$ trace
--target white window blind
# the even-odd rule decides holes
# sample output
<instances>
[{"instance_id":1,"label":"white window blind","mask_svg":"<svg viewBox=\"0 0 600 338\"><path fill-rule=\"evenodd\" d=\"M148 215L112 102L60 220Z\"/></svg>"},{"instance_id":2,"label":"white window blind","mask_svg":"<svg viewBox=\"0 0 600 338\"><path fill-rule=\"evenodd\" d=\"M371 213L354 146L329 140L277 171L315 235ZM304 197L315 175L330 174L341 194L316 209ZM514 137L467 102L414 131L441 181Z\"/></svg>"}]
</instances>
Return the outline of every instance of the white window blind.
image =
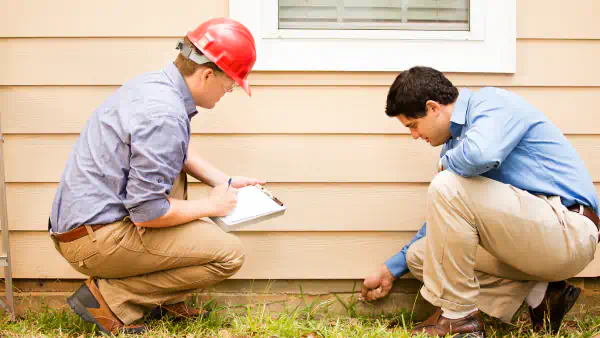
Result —
<instances>
[{"instance_id":1,"label":"white window blind","mask_svg":"<svg viewBox=\"0 0 600 338\"><path fill-rule=\"evenodd\" d=\"M317 29L340 30L421 30L456 31L469 31L469 0L278 0L278 7L279 29Z\"/></svg>"}]
</instances>

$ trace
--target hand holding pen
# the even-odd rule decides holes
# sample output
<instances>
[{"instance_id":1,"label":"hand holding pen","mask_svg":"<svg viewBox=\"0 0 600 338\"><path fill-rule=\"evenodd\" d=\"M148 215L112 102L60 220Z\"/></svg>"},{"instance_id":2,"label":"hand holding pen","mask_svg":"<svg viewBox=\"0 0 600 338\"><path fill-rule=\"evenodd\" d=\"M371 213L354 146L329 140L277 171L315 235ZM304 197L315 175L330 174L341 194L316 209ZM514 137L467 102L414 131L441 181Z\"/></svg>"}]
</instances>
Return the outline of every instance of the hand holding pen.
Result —
<instances>
[{"instance_id":1,"label":"hand holding pen","mask_svg":"<svg viewBox=\"0 0 600 338\"><path fill-rule=\"evenodd\" d=\"M211 216L225 216L231 213L232 210L236 207L237 203L237 197L238 189L232 185L233 180L231 177L227 183L215 186L211 192L209 196L209 202L211 210Z\"/></svg>"}]
</instances>

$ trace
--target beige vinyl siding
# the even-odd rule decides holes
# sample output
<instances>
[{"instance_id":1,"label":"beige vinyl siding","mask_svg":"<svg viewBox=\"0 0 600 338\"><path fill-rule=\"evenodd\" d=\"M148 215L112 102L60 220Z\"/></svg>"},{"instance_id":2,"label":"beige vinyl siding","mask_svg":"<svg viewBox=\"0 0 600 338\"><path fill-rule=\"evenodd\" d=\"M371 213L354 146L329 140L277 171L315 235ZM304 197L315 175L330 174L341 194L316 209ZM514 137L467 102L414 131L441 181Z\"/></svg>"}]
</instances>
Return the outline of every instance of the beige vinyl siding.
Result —
<instances>
[{"instance_id":1,"label":"beige vinyl siding","mask_svg":"<svg viewBox=\"0 0 600 338\"><path fill-rule=\"evenodd\" d=\"M212 111L203 111L192 120L192 132L198 134L405 134L409 131L396 120L388 118L383 112L389 86L315 86L267 86L252 87L252 98L247 97L243 91L237 90L230 94ZM0 105L3 109L1 119L3 134L75 134L80 132L91 113L103 100L118 88L117 86L0 86ZM541 110L567 134L600 134L600 119L596 118L597 112L589 107L600 95L600 87L504 87L522 96ZM480 87L469 86L475 90Z\"/></svg>"},{"instance_id":2,"label":"beige vinyl siding","mask_svg":"<svg viewBox=\"0 0 600 338\"><path fill-rule=\"evenodd\" d=\"M270 181L269 186L290 208L285 216L238 232L248 251L247 262L235 279L357 279L365 276L409 241L424 220L427 183L432 179L439 150L411 139L404 127L384 114L386 92L397 72L258 72L251 75L253 95L251 99L238 90L224 98L213 111L202 111L192 122L193 144L209 159L229 173L262 177ZM51 202L70 149L93 109L124 82L140 73L158 69L175 57L175 40L204 19L228 14L228 0L197 1L178 9L159 1L127 1L111 0L100 3L59 0L43 4L35 0L17 1L0 0L0 12L9 13L0 24L0 120L5 137L4 147L14 275L18 278L82 278L57 254L45 231ZM591 16L600 10L596 0L581 0L566 8L560 0L518 0L517 72L513 74L448 74L455 84L475 89L485 86L499 86L517 92L543 110L571 140L587 164L594 180L600 184L600 119L590 105L600 95L600 68L596 67L600 49L600 23ZM197 182L190 184L191 199L207 195L208 188ZM600 276L600 259L595 260L580 276Z\"/></svg>"},{"instance_id":3,"label":"beige vinyl siding","mask_svg":"<svg viewBox=\"0 0 600 338\"><path fill-rule=\"evenodd\" d=\"M389 257L398 251L397 244L410 241L415 232L375 232L367 231L358 233L350 232L244 232L238 234L244 244L247 253L245 263L241 270L232 279L295 279L362 279L381 263L373 260L382 257ZM15 259L13 266L13 275L19 278L86 278L69 266L66 261L57 255L53 244L44 232L15 232L11 238L11 255L18 257L27 257L27 259ZM578 277L585 277L597 276L600 269L600 254L596 254L597 259L590 264Z\"/></svg>"},{"instance_id":4,"label":"beige vinyl siding","mask_svg":"<svg viewBox=\"0 0 600 338\"><path fill-rule=\"evenodd\" d=\"M0 85L120 85L143 72L159 69L176 56L174 48L177 38L89 38L58 38L0 39L0 48L3 52L0 56ZM600 86L600 67L595 67L600 51L600 43L596 40L559 40L519 39L517 43L517 71L514 75L502 74L450 74L450 78L456 85L467 86ZM250 75L251 85L309 85L346 85L369 86L374 85L389 86L397 74L390 72L260 72Z\"/></svg>"},{"instance_id":5,"label":"beige vinyl siding","mask_svg":"<svg viewBox=\"0 0 600 338\"><path fill-rule=\"evenodd\" d=\"M227 173L236 174L244 173L253 177L263 177L271 182L320 182L429 182L435 174L439 151L424 142L416 142L408 135L379 135L265 134L239 135L205 134L192 136L191 144L206 158ZM77 135L54 135L5 135L6 177L8 182L58 182L69 153ZM600 137L596 135L569 135L569 139L585 161L594 181L600 181Z\"/></svg>"},{"instance_id":6,"label":"beige vinyl siding","mask_svg":"<svg viewBox=\"0 0 600 338\"><path fill-rule=\"evenodd\" d=\"M424 218L427 184L422 183L286 183L269 183L270 189L277 192L277 196L293 207L286 211L285 219L274 219L244 228L242 232L271 231L283 232L290 231L298 232L307 231L323 232L328 231L417 231L422 225ZM20 231L41 231L46 229L48 216L46 208L31 208L31 204L43 206L50 206L58 183L9 183L7 190L10 214L9 219L11 230ZM189 198L194 199L209 195L209 187L199 183L192 183L189 187ZM392 200L397 203L383 203Z\"/></svg>"},{"instance_id":7,"label":"beige vinyl siding","mask_svg":"<svg viewBox=\"0 0 600 338\"><path fill-rule=\"evenodd\" d=\"M274 219L244 228L239 232L259 232L263 231L278 232L335 232L383 231L387 232L419 230L425 218L427 183L270 183L271 190L277 191L277 195L288 204L295 206L287 211L284 219ZM7 189L8 200L10 229L14 231L41 231L46 229L48 216L46 208L32 208L31 205L50 206L58 183L9 183ZM190 183L188 196L193 199L208 195L209 188L200 183ZM600 190L600 184L596 182L596 191ZM396 203L384 203L392 200Z\"/></svg>"}]
</instances>

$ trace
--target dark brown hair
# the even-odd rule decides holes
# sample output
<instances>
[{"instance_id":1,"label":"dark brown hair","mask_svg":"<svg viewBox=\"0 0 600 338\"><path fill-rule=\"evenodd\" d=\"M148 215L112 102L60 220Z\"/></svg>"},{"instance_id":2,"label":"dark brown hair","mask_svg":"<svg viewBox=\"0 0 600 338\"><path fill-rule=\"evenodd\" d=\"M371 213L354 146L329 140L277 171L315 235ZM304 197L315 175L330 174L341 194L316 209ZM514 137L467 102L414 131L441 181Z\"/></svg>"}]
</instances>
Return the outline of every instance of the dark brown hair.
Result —
<instances>
[{"instance_id":1,"label":"dark brown hair","mask_svg":"<svg viewBox=\"0 0 600 338\"><path fill-rule=\"evenodd\" d=\"M418 66L410 69L399 74L391 86L387 95L386 114L391 117L402 115L410 119L417 119L425 116L427 112L426 105L427 100L431 100L443 105L452 104L457 98L459 93L457 88L440 72L432 68L426 67Z\"/></svg>"}]
</instances>

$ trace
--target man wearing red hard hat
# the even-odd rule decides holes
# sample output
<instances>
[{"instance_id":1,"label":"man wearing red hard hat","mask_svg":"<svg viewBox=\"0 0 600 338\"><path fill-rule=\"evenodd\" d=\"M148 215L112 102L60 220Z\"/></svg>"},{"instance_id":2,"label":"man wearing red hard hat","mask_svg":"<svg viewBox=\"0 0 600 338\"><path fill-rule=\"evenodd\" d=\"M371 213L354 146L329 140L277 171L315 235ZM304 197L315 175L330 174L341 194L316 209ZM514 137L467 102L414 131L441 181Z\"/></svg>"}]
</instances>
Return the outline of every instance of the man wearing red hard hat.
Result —
<instances>
[{"instance_id":1,"label":"man wearing red hard hat","mask_svg":"<svg viewBox=\"0 0 600 338\"><path fill-rule=\"evenodd\" d=\"M204 217L226 215L236 206L238 188L265 182L257 179L228 175L201 158L190 143L190 120L197 112L196 106L211 109L228 92L238 85L250 96L247 76L256 61L255 42L249 30L237 21L225 17L206 21L176 44L180 53L175 61L159 71L143 74L124 84L94 111L72 149L53 202L48 228L57 250L76 271L91 277L67 301L77 314L106 333L127 332L136 333L145 331L145 325L133 325L148 309L155 316L193 317L201 315L200 311L185 304L186 295L195 290L217 283L234 275L243 264L245 255L240 240L213 224L198 220ZM187 173L213 188L208 198L196 200L187 200Z\"/></svg>"}]
</instances>

